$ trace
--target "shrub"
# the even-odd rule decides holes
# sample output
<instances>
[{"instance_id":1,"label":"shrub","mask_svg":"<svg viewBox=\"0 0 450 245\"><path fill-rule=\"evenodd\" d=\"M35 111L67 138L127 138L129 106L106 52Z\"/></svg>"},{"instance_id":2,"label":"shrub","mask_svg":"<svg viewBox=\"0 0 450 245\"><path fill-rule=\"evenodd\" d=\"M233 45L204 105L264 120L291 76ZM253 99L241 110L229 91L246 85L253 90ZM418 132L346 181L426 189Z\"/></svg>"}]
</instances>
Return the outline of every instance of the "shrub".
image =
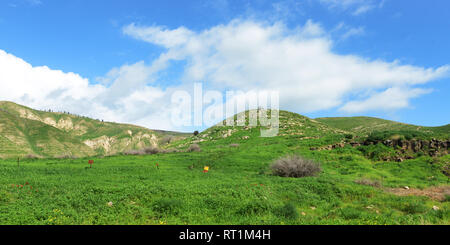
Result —
<instances>
[{"instance_id":1,"label":"shrub","mask_svg":"<svg viewBox=\"0 0 450 245\"><path fill-rule=\"evenodd\" d=\"M379 160L388 159L392 157L390 156L395 156L396 154L395 150L381 143L378 143L374 145L362 146L360 146L356 149L358 150L366 157L372 160L379 161Z\"/></svg>"},{"instance_id":2,"label":"shrub","mask_svg":"<svg viewBox=\"0 0 450 245\"><path fill-rule=\"evenodd\" d=\"M351 134L346 134L344 135L346 139L353 139L353 135Z\"/></svg>"},{"instance_id":3,"label":"shrub","mask_svg":"<svg viewBox=\"0 0 450 245\"><path fill-rule=\"evenodd\" d=\"M124 152L122 153L125 155L144 155L144 152L142 150L138 150L132 149L131 150L127 150Z\"/></svg>"},{"instance_id":4,"label":"shrub","mask_svg":"<svg viewBox=\"0 0 450 245\"><path fill-rule=\"evenodd\" d=\"M170 149L165 149L161 151L164 153L170 153L179 152L179 150L174 148L168 148Z\"/></svg>"},{"instance_id":5,"label":"shrub","mask_svg":"<svg viewBox=\"0 0 450 245\"><path fill-rule=\"evenodd\" d=\"M444 200L442 201L446 202L450 202L450 195L445 195Z\"/></svg>"},{"instance_id":6,"label":"shrub","mask_svg":"<svg viewBox=\"0 0 450 245\"><path fill-rule=\"evenodd\" d=\"M357 219L361 217L362 213L361 211L352 207L344 207L340 209L339 210L339 215L343 217L344 219L348 220Z\"/></svg>"},{"instance_id":7,"label":"shrub","mask_svg":"<svg viewBox=\"0 0 450 245\"><path fill-rule=\"evenodd\" d=\"M298 212L295 206L291 203L288 203L278 209L276 213L280 216L281 216L288 219L297 219L299 216Z\"/></svg>"},{"instance_id":8,"label":"shrub","mask_svg":"<svg viewBox=\"0 0 450 245\"><path fill-rule=\"evenodd\" d=\"M142 149L136 150L138 149L133 149L127 150L122 153L125 155L148 155L160 153L162 151L158 148L156 147L151 146L153 147L149 147Z\"/></svg>"},{"instance_id":9,"label":"shrub","mask_svg":"<svg viewBox=\"0 0 450 245\"><path fill-rule=\"evenodd\" d=\"M156 154L160 152L160 149L156 147L155 147L151 146L153 147L148 147L143 150L144 153L147 154Z\"/></svg>"},{"instance_id":10,"label":"shrub","mask_svg":"<svg viewBox=\"0 0 450 245\"><path fill-rule=\"evenodd\" d=\"M189 152L200 152L201 150L200 146L197 144L192 144L192 146L191 144L187 150Z\"/></svg>"},{"instance_id":11,"label":"shrub","mask_svg":"<svg viewBox=\"0 0 450 245\"><path fill-rule=\"evenodd\" d=\"M321 171L320 164L308 159L306 159L296 155L286 156L275 161L273 165L271 166L273 174L278 176L285 177L294 177L298 178L300 177L315 176Z\"/></svg>"},{"instance_id":12,"label":"shrub","mask_svg":"<svg viewBox=\"0 0 450 245\"><path fill-rule=\"evenodd\" d=\"M411 201L405 202L398 208L402 211L408 214L413 214L422 213L426 212L427 209L425 205L421 202L414 200L415 201Z\"/></svg>"},{"instance_id":13,"label":"shrub","mask_svg":"<svg viewBox=\"0 0 450 245\"><path fill-rule=\"evenodd\" d=\"M157 201L156 201L153 206L153 210L161 214L177 214L181 208L182 207L182 203L180 200L172 199L161 199Z\"/></svg>"},{"instance_id":14,"label":"shrub","mask_svg":"<svg viewBox=\"0 0 450 245\"><path fill-rule=\"evenodd\" d=\"M33 154L27 154L25 157L25 158L30 159L38 159L39 157Z\"/></svg>"},{"instance_id":15,"label":"shrub","mask_svg":"<svg viewBox=\"0 0 450 245\"><path fill-rule=\"evenodd\" d=\"M353 181L358 184L370 186L376 187L378 188L382 186L380 181L376 180L366 179L368 178L364 178L360 179Z\"/></svg>"},{"instance_id":16,"label":"shrub","mask_svg":"<svg viewBox=\"0 0 450 245\"><path fill-rule=\"evenodd\" d=\"M63 155L59 155L54 158L58 159L74 159L76 158L72 156L67 154L61 154Z\"/></svg>"},{"instance_id":17,"label":"shrub","mask_svg":"<svg viewBox=\"0 0 450 245\"><path fill-rule=\"evenodd\" d=\"M237 214L245 216L252 216L265 213L266 212L269 210L270 210L270 206L268 203L261 201L253 201L241 207L237 212Z\"/></svg>"},{"instance_id":18,"label":"shrub","mask_svg":"<svg viewBox=\"0 0 450 245\"><path fill-rule=\"evenodd\" d=\"M199 131L194 131L193 135L196 136L199 134Z\"/></svg>"},{"instance_id":19,"label":"shrub","mask_svg":"<svg viewBox=\"0 0 450 245\"><path fill-rule=\"evenodd\" d=\"M368 138L367 136L367 141L376 143L385 140L389 139L398 140L404 139L408 140L415 139L426 139L430 137L429 133L419 132L420 131L404 130L392 130L390 131L375 131L369 134Z\"/></svg>"}]
</instances>

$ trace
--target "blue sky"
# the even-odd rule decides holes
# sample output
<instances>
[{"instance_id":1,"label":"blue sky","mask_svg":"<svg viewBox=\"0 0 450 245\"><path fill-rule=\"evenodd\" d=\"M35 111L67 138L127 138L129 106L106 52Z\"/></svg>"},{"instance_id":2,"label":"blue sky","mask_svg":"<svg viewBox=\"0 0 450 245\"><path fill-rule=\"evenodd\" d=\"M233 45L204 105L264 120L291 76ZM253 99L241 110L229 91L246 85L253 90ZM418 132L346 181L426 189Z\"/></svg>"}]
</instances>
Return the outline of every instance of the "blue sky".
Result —
<instances>
[{"instance_id":1,"label":"blue sky","mask_svg":"<svg viewBox=\"0 0 450 245\"><path fill-rule=\"evenodd\" d=\"M450 5L449 1L389 0L362 0L248 1L226 0L210 1L70 0L1 0L0 5L0 48L10 57L21 59L16 68L0 67L11 72L6 76L0 76L0 88L5 91L17 89L15 93L0 93L0 100L9 100L35 107L60 109L121 122L135 123L154 128L185 130L193 129L170 127L161 119L168 114L161 110L171 89L190 86L197 78L205 82L205 89L237 88L232 78L241 78L245 89L273 88L277 81L254 81L251 73L260 68L266 72L265 78L283 74L282 86L289 87L287 82L298 83L299 90L315 81L305 80L311 70L315 73L328 72L326 64L343 63L346 67L335 67L336 72L318 76L324 89L335 86L324 98L314 99L307 88L296 97L295 92L281 93L281 107L312 117L365 115L374 116L420 125L433 126L448 124L450 120L448 93L450 88L449 68L450 60ZM231 32L246 36L247 30L258 30L271 37L255 44L243 38L235 39L237 45L262 48L254 52L260 53L270 47L281 50L288 47L282 45L289 40L297 39L292 45L302 55L301 46L308 40L316 42L320 47L314 57L324 55L324 66L320 67L322 57L306 68L299 67L310 58L285 57L293 62L283 67L283 57L275 63L265 63L258 67L249 65L253 61L241 64L249 79L234 68L227 68L228 77L224 77L217 67L228 67L242 59L222 52L201 55L191 52L190 45L199 43L213 49L222 48L211 41L225 43L230 37L224 33ZM35 68L46 66L52 71L28 71L41 79L23 78L15 88L8 84L17 76L26 73L24 62ZM162 61L163 67L155 67L155 63L166 53L174 54L176 58ZM215 64L214 68L206 68L208 75L191 75L196 71L211 63ZM19 92L27 85L48 96L43 97L32 92ZM62 102L48 97L65 90L75 95L58 96ZM180 31L184 35L179 45L171 46ZM386 81L391 76L403 77L395 82ZM151 99L136 99L147 95L136 93L146 91ZM378 75L383 73L369 85L365 81ZM206 35L207 31L215 33L223 39ZM296 66L307 71L296 74ZM278 56L268 54L267 59L275 60ZM52 75L56 70L61 70L64 74ZM133 106L140 106L141 110L129 110ZM60 79L52 83L45 83L52 79ZM350 57L357 57L358 60L349 61ZM394 96L402 99L390 101ZM142 79L128 81L137 77ZM337 72L344 69L345 73Z\"/></svg>"}]
</instances>

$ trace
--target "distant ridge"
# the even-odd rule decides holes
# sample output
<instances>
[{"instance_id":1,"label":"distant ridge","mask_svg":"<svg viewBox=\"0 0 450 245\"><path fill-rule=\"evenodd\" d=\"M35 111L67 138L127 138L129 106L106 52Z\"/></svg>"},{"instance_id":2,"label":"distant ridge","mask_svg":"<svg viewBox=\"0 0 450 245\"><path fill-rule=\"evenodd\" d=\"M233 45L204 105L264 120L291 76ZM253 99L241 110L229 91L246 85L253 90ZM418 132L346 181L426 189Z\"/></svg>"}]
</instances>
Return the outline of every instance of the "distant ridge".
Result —
<instances>
[{"instance_id":1,"label":"distant ridge","mask_svg":"<svg viewBox=\"0 0 450 245\"><path fill-rule=\"evenodd\" d=\"M0 101L0 158L23 157L80 157L96 155L111 155L133 149L140 149L151 146L158 147L163 138L172 137L172 142L171 146L186 147L190 144L211 141L241 139L247 140L260 136L261 126L243 126L238 127L228 126L214 126L193 137L190 133L183 133L149 129L134 125L100 121L85 117L65 113L41 111L32 109L12 102ZM371 117L330 117L313 119L291 112L279 110L280 121L278 137L295 137L301 140L319 138L326 136L350 134L361 135L367 135L374 131L399 130L412 130L430 134L442 138L450 138L450 124L438 127L426 127L413 125ZM186 139L174 143L178 139ZM234 121L238 120L235 114Z\"/></svg>"},{"instance_id":2,"label":"distant ridge","mask_svg":"<svg viewBox=\"0 0 450 245\"><path fill-rule=\"evenodd\" d=\"M104 122L85 117L65 113L41 111L32 109L12 102L4 101L0 101L0 158L23 157L81 157L102 154L102 155L115 154L130 149L138 149L150 146L158 146L162 137L168 136L182 138L188 134L183 133L171 132L159 130L151 130L143 127L127 124L123 124L108 122Z\"/></svg>"},{"instance_id":3,"label":"distant ridge","mask_svg":"<svg viewBox=\"0 0 450 245\"><path fill-rule=\"evenodd\" d=\"M319 121L332 127L353 132L358 133L366 134L374 131L397 130L412 130L419 131L427 133L444 134L449 134L450 130L450 124L444 125L445 126L432 127L420 126L397 122L378 118L370 117L358 116L360 117L330 117L316 118L315 120Z\"/></svg>"}]
</instances>

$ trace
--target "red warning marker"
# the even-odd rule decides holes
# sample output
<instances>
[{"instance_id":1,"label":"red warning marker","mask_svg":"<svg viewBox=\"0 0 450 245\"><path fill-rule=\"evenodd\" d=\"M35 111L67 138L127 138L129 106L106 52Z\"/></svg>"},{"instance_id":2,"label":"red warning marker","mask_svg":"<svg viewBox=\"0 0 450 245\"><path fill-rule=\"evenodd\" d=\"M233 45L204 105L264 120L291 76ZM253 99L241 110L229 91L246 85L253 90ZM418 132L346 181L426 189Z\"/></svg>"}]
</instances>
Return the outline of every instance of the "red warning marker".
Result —
<instances>
[{"instance_id":1,"label":"red warning marker","mask_svg":"<svg viewBox=\"0 0 450 245\"><path fill-rule=\"evenodd\" d=\"M94 163L94 160L89 160L88 163L90 164L90 168L92 168L92 164Z\"/></svg>"}]
</instances>

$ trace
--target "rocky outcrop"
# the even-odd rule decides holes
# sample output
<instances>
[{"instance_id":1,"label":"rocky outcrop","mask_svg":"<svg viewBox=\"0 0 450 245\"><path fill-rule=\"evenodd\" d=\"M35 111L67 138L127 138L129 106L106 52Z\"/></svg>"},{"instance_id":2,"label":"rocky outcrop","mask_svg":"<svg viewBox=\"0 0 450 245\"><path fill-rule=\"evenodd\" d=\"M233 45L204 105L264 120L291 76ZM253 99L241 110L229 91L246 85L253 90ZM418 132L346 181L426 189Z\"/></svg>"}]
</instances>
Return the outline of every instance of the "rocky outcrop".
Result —
<instances>
[{"instance_id":1,"label":"rocky outcrop","mask_svg":"<svg viewBox=\"0 0 450 245\"><path fill-rule=\"evenodd\" d=\"M399 150L404 153L409 151L415 153L420 152L427 153L431 156L437 156L444 155L448 154L449 146L450 148L450 140L439 140L434 138L430 140L385 140L380 142L386 146L391 147ZM378 141L374 143L379 143Z\"/></svg>"}]
</instances>

